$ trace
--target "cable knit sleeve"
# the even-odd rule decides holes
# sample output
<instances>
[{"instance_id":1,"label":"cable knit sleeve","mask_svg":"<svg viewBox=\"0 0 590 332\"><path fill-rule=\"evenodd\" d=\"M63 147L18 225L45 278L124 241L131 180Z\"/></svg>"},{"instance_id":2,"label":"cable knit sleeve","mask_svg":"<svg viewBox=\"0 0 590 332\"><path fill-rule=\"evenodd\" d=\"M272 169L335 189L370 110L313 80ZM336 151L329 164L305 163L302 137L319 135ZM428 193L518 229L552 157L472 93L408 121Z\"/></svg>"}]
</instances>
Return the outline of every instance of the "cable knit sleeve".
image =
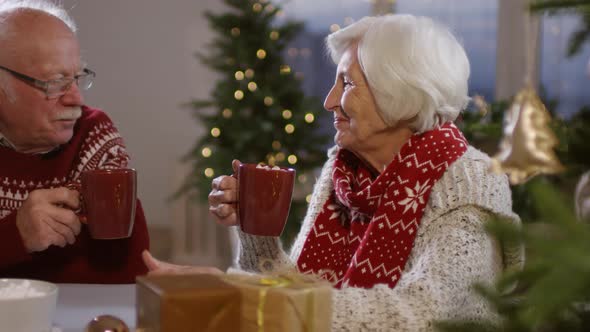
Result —
<instances>
[{"instance_id":1,"label":"cable knit sleeve","mask_svg":"<svg viewBox=\"0 0 590 332\"><path fill-rule=\"evenodd\" d=\"M333 306L333 331L434 331L434 322L439 320L470 317L489 318L490 311L486 309L485 301L471 291L472 284L477 281L488 282L494 279L502 269L502 260L500 250L495 240L485 233L482 225L491 215L487 212L474 206L465 206L422 225L409 261L398 284L392 289L385 285L378 285L371 289L349 288L334 291Z\"/></svg>"}]
</instances>

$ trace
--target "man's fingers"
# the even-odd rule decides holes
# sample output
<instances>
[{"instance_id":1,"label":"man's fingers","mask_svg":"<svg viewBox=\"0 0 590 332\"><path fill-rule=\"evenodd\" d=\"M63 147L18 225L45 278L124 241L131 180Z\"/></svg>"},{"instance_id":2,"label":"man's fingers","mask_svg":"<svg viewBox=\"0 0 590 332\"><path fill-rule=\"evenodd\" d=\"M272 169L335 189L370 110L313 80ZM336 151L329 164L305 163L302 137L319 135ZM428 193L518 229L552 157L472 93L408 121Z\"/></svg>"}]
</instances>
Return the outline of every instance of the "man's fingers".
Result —
<instances>
[{"instance_id":1,"label":"man's fingers","mask_svg":"<svg viewBox=\"0 0 590 332\"><path fill-rule=\"evenodd\" d=\"M70 229L75 236L79 234L81 229L81 222L76 214L71 210L65 208L57 207L52 206L48 212L50 216L54 221L59 223Z\"/></svg>"},{"instance_id":2,"label":"man's fingers","mask_svg":"<svg viewBox=\"0 0 590 332\"><path fill-rule=\"evenodd\" d=\"M74 243L76 239L76 235L71 228L65 225L58 221L54 220L48 222L48 227L63 238L64 242L62 246L62 248L66 244L72 244Z\"/></svg>"},{"instance_id":3,"label":"man's fingers","mask_svg":"<svg viewBox=\"0 0 590 332\"><path fill-rule=\"evenodd\" d=\"M60 226L56 226L53 224L49 225L47 225L47 229L44 231L48 232L42 236L45 237L49 243L46 243L47 247L51 245L59 246L60 247L64 247L69 243L68 240L65 235L64 235L57 230Z\"/></svg>"},{"instance_id":4,"label":"man's fingers","mask_svg":"<svg viewBox=\"0 0 590 332\"><path fill-rule=\"evenodd\" d=\"M46 202L53 205L64 205L72 209L77 209L80 203L79 200L79 194L77 191L68 189L64 187L59 188L35 190L30 193L30 198L37 202Z\"/></svg>"}]
</instances>

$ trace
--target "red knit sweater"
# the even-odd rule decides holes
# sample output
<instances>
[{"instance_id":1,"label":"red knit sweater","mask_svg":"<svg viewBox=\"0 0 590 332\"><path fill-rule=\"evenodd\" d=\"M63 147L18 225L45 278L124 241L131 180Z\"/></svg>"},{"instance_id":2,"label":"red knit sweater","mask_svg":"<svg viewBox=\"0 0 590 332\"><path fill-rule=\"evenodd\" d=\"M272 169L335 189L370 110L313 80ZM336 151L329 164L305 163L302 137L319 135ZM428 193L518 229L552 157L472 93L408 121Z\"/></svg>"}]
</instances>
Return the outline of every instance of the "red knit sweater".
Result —
<instances>
[{"instance_id":1,"label":"red knit sweater","mask_svg":"<svg viewBox=\"0 0 590 332\"><path fill-rule=\"evenodd\" d=\"M137 275L145 274L147 270L141 259L141 252L150 246L145 217L139 201L132 235L129 239L115 240L92 240L84 225L74 244L61 248L53 245L43 252L27 253L16 225L16 212L32 190L60 187L69 182L78 181L82 170L101 168L115 168L126 167L129 159L120 135L107 115L101 111L84 107L81 118L77 121L72 139L57 150L46 154L23 154L6 147L0 146L0 278L31 278L62 283L134 283Z\"/></svg>"}]
</instances>

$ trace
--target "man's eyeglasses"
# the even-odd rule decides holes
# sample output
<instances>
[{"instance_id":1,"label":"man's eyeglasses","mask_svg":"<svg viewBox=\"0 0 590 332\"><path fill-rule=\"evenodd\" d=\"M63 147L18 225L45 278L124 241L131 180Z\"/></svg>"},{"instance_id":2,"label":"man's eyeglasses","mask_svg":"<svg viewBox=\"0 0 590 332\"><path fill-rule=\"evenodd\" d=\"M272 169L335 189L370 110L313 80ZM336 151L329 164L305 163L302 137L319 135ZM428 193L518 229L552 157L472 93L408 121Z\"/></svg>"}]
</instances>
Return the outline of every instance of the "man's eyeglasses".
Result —
<instances>
[{"instance_id":1,"label":"man's eyeglasses","mask_svg":"<svg viewBox=\"0 0 590 332\"><path fill-rule=\"evenodd\" d=\"M5 70L16 78L44 92L48 98L52 99L60 97L67 93L74 81L80 89L87 90L92 86L95 75L96 76L95 72L89 69L83 69L82 73L70 78L64 78L45 81L34 78L23 74L2 66L0 66L0 69Z\"/></svg>"}]
</instances>

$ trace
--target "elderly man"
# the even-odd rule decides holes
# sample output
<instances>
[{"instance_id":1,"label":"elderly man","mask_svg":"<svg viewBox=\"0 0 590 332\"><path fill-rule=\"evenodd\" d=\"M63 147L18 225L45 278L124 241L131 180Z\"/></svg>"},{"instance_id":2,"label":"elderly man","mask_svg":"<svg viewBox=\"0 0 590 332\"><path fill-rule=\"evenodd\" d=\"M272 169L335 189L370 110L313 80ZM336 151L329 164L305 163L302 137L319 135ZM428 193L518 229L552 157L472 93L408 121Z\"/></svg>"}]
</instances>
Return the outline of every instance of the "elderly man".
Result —
<instances>
[{"instance_id":1,"label":"elderly man","mask_svg":"<svg viewBox=\"0 0 590 332\"><path fill-rule=\"evenodd\" d=\"M0 145L0 277L17 277L41 279L56 282L106 283L132 283L137 275L144 274L147 270L140 257L142 251L148 248L149 242L145 218L142 209L138 206L133 232L131 238L120 240L91 240L87 230L74 212L79 206L79 193L65 188L66 183L79 181L81 172L92 169L126 167L129 160L121 136L105 113L85 106L81 91L90 87L95 74L81 62L74 22L63 9L48 1L27 1L1 0L0 5Z\"/></svg>"}]
</instances>

